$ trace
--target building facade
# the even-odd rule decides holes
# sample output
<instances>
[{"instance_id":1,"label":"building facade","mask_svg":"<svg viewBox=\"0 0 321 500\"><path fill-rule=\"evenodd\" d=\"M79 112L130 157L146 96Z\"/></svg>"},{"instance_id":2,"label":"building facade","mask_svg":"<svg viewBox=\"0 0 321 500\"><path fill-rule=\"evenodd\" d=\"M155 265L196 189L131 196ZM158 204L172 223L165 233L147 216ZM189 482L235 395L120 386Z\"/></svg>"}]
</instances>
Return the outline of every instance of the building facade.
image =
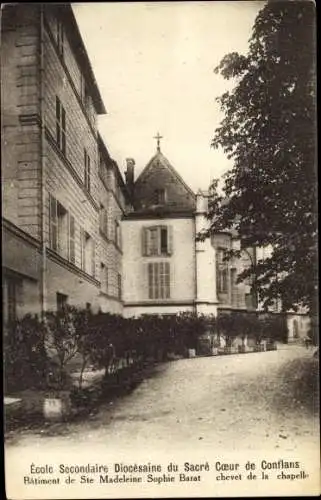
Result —
<instances>
[{"instance_id":1,"label":"building facade","mask_svg":"<svg viewBox=\"0 0 321 500\"><path fill-rule=\"evenodd\" d=\"M7 5L2 13L1 32L1 130L3 260L3 314L5 323L28 313L42 314L46 311L61 309L67 304L130 316L145 314L173 314L184 311L217 315L222 310L252 311L258 308L252 276L247 282L237 283L237 275L259 258L256 249L242 249L241 258L227 261L223 257L228 249L239 249L240 241L234 232L216 234L206 241L198 241L195 236L209 224L206 217L208 196L204 191L194 194L161 151L159 135L156 153L135 181L135 161L128 158L125 183L116 163L110 156L97 128L97 117L106 111L70 4L22 4ZM294 338L308 330L307 316L292 313L288 316L289 334Z\"/></svg>"},{"instance_id":2,"label":"building facade","mask_svg":"<svg viewBox=\"0 0 321 500\"><path fill-rule=\"evenodd\" d=\"M196 235L209 224L206 218L208 195L200 191L196 194L189 188L161 151L158 143L157 151L135 182L132 163L127 171L128 190L132 193L132 202L134 209L123 218L124 252L124 311L127 316L152 313L167 314L185 311L217 315L219 309L246 309L255 307L253 302L252 283L236 284L237 274L249 264L250 250L244 251L241 259L226 263L224 259L225 252L239 244L237 238L228 233L217 234L211 240L197 241Z\"/></svg>"},{"instance_id":3,"label":"building facade","mask_svg":"<svg viewBox=\"0 0 321 500\"><path fill-rule=\"evenodd\" d=\"M67 303L74 305L118 313L122 313L122 272L121 219L126 210L127 190L116 163L112 160L97 130L97 116L106 112L70 5L51 6L47 5L20 4L4 8L2 19L2 49L1 54L2 76L1 94L3 230L3 259L4 313L5 321L30 312L39 314L46 310L55 310Z\"/></svg>"}]
</instances>

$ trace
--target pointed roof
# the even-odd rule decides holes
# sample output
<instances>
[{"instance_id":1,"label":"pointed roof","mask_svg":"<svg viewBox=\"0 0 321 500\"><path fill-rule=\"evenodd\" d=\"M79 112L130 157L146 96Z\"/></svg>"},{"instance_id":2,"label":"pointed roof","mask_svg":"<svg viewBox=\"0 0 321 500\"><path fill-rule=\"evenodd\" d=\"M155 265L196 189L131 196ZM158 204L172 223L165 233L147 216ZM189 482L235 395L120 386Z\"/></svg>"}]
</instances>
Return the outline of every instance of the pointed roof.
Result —
<instances>
[{"instance_id":1,"label":"pointed roof","mask_svg":"<svg viewBox=\"0 0 321 500\"><path fill-rule=\"evenodd\" d=\"M193 191L189 187L163 154L158 146L156 154L151 159L136 180L134 189L135 195L135 214L155 215L156 213L160 216L168 216L178 214L191 214L195 212L196 197ZM161 190L164 193L161 201L157 195Z\"/></svg>"}]
</instances>

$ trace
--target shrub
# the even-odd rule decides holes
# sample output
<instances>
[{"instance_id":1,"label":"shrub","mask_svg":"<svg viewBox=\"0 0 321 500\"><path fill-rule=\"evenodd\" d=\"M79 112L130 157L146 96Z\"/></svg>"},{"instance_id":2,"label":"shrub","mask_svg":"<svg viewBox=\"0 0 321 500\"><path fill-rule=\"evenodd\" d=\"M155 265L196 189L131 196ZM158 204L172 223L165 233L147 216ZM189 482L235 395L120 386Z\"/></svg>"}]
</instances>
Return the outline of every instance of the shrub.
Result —
<instances>
[{"instance_id":1,"label":"shrub","mask_svg":"<svg viewBox=\"0 0 321 500\"><path fill-rule=\"evenodd\" d=\"M6 391L13 391L34 388L42 389L46 384L46 372L48 365L48 358L44 346L44 328L37 316L27 315L22 319L11 323L5 328L3 344L4 352L4 385Z\"/></svg>"},{"instance_id":2,"label":"shrub","mask_svg":"<svg viewBox=\"0 0 321 500\"><path fill-rule=\"evenodd\" d=\"M231 346L234 338L237 337L240 332L239 328L237 315L232 313L219 313L217 320L217 329L219 334L224 337L227 346Z\"/></svg>"}]
</instances>

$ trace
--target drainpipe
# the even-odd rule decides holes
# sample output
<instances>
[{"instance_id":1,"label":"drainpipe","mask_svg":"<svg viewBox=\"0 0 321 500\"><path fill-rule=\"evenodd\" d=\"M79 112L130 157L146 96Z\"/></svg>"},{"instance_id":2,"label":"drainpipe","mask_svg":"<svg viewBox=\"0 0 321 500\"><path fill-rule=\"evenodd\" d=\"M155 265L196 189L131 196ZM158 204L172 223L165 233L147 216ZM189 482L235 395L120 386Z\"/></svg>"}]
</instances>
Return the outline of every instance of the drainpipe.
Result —
<instances>
[{"instance_id":1,"label":"drainpipe","mask_svg":"<svg viewBox=\"0 0 321 500\"><path fill-rule=\"evenodd\" d=\"M44 6L41 2L40 7L40 58L39 62L40 70L40 96L39 100L40 114L40 172L41 194L41 289L40 293L41 301L41 316L44 320L47 306L46 279L46 236L45 232L46 216L46 194L45 163L45 129L44 106Z\"/></svg>"}]
</instances>

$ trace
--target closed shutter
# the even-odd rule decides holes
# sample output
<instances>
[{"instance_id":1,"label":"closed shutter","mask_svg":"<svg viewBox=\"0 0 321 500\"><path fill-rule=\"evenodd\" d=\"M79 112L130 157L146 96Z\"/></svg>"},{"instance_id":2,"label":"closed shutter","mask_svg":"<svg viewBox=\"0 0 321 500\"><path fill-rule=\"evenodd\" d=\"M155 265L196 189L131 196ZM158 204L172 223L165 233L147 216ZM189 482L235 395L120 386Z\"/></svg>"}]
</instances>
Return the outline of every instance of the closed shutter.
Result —
<instances>
[{"instance_id":1,"label":"closed shutter","mask_svg":"<svg viewBox=\"0 0 321 500\"><path fill-rule=\"evenodd\" d=\"M148 236L148 229L145 227L143 227L142 230L142 254L143 256L147 256L148 254L147 242Z\"/></svg>"},{"instance_id":2,"label":"closed shutter","mask_svg":"<svg viewBox=\"0 0 321 500\"><path fill-rule=\"evenodd\" d=\"M170 298L170 266L169 262L166 262L165 265L165 298L168 299Z\"/></svg>"},{"instance_id":3,"label":"closed shutter","mask_svg":"<svg viewBox=\"0 0 321 500\"><path fill-rule=\"evenodd\" d=\"M65 153L66 155L66 115L65 110L62 106L61 109L61 123L62 121L61 132L62 136L61 139L61 149L64 155Z\"/></svg>"},{"instance_id":4,"label":"closed shutter","mask_svg":"<svg viewBox=\"0 0 321 500\"><path fill-rule=\"evenodd\" d=\"M95 276L95 271L96 271L95 267L96 249L96 245L94 240L92 240L92 244L91 261L91 273L94 278Z\"/></svg>"},{"instance_id":5,"label":"closed shutter","mask_svg":"<svg viewBox=\"0 0 321 500\"><path fill-rule=\"evenodd\" d=\"M153 284L153 263L149 263L148 266L148 297L151 299L155 298L154 297L153 289L154 291Z\"/></svg>"},{"instance_id":6,"label":"closed shutter","mask_svg":"<svg viewBox=\"0 0 321 500\"><path fill-rule=\"evenodd\" d=\"M80 228L80 241L81 259L81 269L85 270L85 233L83 228Z\"/></svg>"},{"instance_id":7,"label":"closed shutter","mask_svg":"<svg viewBox=\"0 0 321 500\"><path fill-rule=\"evenodd\" d=\"M103 228L104 233L106 236L107 238L108 234L108 216L106 208L104 208L103 211L103 226L104 230Z\"/></svg>"},{"instance_id":8,"label":"closed shutter","mask_svg":"<svg viewBox=\"0 0 321 500\"><path fill-rule=\"evenodd\" d=\"M56 141L59 148L60 148L61 142L61 121L60 123L61 118L60 101L58 97L56 95Z\"/></svg>"},{"instance_id":9,"label":"closed shutter","mask_svg":"<svg viewBox=\"0 0 321 500\"><path fill-rule=\"evenodd\" d=\"M73 263L75 263L75 219L70 213L69 215L69 260Z\"/></svg>"},{"instance_id":10,"label":"closed shutter","mask_svg":"<svg viewBox=\"0 0 321 500\"><path fill-rule=\"evenodd\" d=\"M168 226L167 230L168 246L168 253L170 256L173 252L173 228L172 226Z\"/></svg>"},{"instance_id":11,"label":"closed shutter","mask_svg":"<svg viewBox=\"0 0 321 500\"><path fill-rule=\"evenodd\" d=\"M49 230L50 246L53 250L57 251L58 247L58 226L57 205L57 201L50 193L49 195L49 219L50 223L49 226L50 226Z\"/></svg>"}]
</instances>

